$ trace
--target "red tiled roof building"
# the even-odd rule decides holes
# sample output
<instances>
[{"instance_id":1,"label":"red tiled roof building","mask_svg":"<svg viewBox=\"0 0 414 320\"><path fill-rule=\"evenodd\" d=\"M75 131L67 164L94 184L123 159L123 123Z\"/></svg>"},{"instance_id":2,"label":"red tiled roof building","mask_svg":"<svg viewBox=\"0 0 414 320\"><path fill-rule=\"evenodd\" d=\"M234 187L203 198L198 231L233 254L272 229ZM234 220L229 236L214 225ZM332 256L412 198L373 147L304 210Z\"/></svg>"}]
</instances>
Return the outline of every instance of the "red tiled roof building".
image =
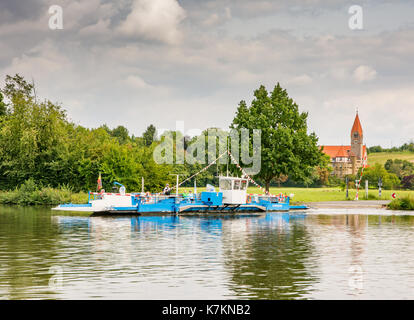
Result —
<instances>
[{"instance_id":1,"label":"red tiled roof building","mask_svg":"<svg viewBox=\"0 0 414 320\"><path fill-rule=\"evenodd\" d=\"M363 164L364 158L366 158L366 147L363 143L363 132L359 117L357 112L351 131L351 145L345 146L322 146L324 153L330 156L332 168L332 174L341 178L351 174L355 175Z\"/></svg>"}]
</instances>

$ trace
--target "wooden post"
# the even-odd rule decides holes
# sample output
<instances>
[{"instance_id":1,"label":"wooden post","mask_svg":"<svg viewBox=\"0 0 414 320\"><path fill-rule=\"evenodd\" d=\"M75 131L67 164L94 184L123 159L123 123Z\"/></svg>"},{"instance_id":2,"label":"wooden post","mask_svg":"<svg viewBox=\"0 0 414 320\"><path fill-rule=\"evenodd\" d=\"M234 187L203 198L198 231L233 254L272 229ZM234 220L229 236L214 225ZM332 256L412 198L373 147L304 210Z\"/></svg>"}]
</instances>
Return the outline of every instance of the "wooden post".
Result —
<instances>
[{"instance_id":1,"label":"wooden post","mask_svg":"<svg viewBox=\"0 0 414 320\"><path fill-rule=\"evenodd\" d=\"M355 200L359 200L359 192L360 180L357 180L355 181L356 185L356 196Z\"/></svg>"},{"instance_id":2,"label":"wooden post","mask_svg":"<svg viewBox=\"0 0 414 320\"><path fill-rule=\"evenodd\" d=\"M144 177L142 177L142 185L141 192L144 193Z\"/></svg>"},{"instance_id":3,"label":"wooden post","mask_svg":"<svg viewBox=\"0 0 414 320\"><path fill-rule=\"evenodd\" d=\"M347 176L345 180L346 180L346 199L350 198L349 197L349 179Z\"/></svg>"},{"instance_id":4,"label":"wooden post","mask_svg":"<svg viewBox=\"0 0 414 320\"><path fill-rule=\"evenodd\" d=\"M382 182L382 178L380 177L378 182L379 192L379 198L381 198L381 192Z\"/></svg>"}]
</instances>

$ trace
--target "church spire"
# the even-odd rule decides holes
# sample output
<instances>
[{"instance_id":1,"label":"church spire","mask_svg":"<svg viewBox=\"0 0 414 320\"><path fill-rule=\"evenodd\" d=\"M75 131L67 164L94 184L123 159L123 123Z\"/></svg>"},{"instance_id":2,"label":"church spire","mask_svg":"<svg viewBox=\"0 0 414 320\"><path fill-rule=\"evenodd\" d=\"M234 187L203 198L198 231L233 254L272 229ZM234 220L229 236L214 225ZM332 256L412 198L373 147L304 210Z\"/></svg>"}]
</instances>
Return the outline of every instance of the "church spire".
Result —
<instances>
[{"instance_id":1,"label":"church spire","mask_svg":"<svg viewBox=\"0 0 414 320\"><path fill-rule=\"evenodd\" d=\"M351 136L352 136L354 132L358 132L358 133L361 137L363 133L362 128L362 126L359 119L358 110L356 112L356 116L354 121L353 126L351 130Z\"/></svg>"}]
</instances>

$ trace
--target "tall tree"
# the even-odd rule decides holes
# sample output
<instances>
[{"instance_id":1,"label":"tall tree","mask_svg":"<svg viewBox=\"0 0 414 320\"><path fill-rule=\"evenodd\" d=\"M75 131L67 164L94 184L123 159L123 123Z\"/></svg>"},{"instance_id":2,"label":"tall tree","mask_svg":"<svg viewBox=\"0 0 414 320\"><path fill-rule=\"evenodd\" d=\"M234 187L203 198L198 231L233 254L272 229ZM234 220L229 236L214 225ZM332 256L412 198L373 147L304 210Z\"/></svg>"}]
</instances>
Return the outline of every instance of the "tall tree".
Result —
<instances>
[{"instance_id":1,"label":"tall tree","mask_svg":"<svg viewBox=\"0 0 414 320\"><path fill-rule=\"evenodd\" d=\"M18 74L14 76L6 75L5 83L5 87L2 90L3 94L10 100L12 100L17 97L19 96L24 98L25 99L29 99L33 98L33 92L34 88L33 84L28 83L23 77Z\"/></svg>"},{"instance_id":2,"label":"tall tree","mask_svg":"<svg viewBox=\"0 0 414 320\"><path fill-rule=\"evenodd\" d=\"M255 129L261 129L261 172L255 176L265 183L266 190L269 191L270 183L273 179L280 180L283 176L287 176L296 181L301 181L310 177L315 166L323 164L323 154L317 145L318 138L314 132L308 134L307 120L308 114L305 112L299 112L298 106L288 95L287 91L281 87L279 82L270 94L263 85L258 89L254 91L254 98L249 107L243 99L239 104L236 115L230 127L236 129L246 128L251 132Z\"/></svg>"},{"instance_id":3,"label":"tall tree","mask_svg":"<svg viewBox=\"0 0 414 320\"><path fill-rule=\"evenodd\" d=\"M143 137L144 143L146 146L150 146L156 138L156 134L157 132L155 126L151 124L151 125L148 126L146 130L143 134Z\"/></svg>"},{"instance_id":4,"label":"tall tree","mask_svg":"<svg viewBox=\"0 0 414 320\"><path fill-rule=\"evenodd\" d=\"M0 117L4 115L6 115L7 110L7 106L5 102L4 103L4 98L1 92L0 93Z\"/></svg>"},{"instance_id":5,"label":"tall tree","mask_svg":"<svg viewBox=\"0 0 414 320\"><path fill-rule=\"evenodd\" d=\"M127 128L121 125L118 126L111 131L111 135L116 138L117 138L120 144L124 144L128 142L129 140L129 133Z\"/></svg>"}]
</instances>

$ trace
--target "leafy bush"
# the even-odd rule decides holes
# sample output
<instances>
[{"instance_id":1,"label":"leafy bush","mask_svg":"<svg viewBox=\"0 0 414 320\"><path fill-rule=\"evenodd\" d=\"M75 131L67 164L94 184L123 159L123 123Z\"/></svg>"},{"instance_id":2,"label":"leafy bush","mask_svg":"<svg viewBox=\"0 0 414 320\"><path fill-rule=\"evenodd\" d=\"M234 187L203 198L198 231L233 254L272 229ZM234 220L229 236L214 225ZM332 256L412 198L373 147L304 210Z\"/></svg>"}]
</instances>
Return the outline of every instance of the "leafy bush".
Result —
<instances>
[{"instance_id":1,"label":"leafy bush","mask_svg":"<svg viewBox=\"0 0 414 320\"><path fill-rule=\"evenodd\" d=\"M47 187L38 187L33 179L27 179L20 187L13 190L0 192L0 204L36 205L54 205L62 203L86 203L88 199L87 193L73 193L71 189L66 186L62 186L58 189Z\"/></svg>"},{"instance_id":2,"label":"leafy bush","mask_svg":"<svg viewBox=\"0 0 414 320\"><path fill-rule=\"evenodd\" d=\"M398 177L394 174L389 172L380 164L376 163L374 166L366 168L363 175L362 180L360 185L363 186L365 185L365 180L369 180L369 188L378 188L378 181L380 177L382 180L382 185L383 189L392 189L400 186L400 181Z\"/></svg>"},{"instance_id":3,"label":"leafy bush","mask_svg":"<svg viewBox=\"0 0 414 320\"><path fill-rule=\"evenodd\" d=\"M403 188L408 189L414 189L414 175L410 175L402 178L401 184Z\"/></svg>"},{"instance_id":4,"label":"leafy bush","mask_svg":"<svg viewBox=\"0 0 414 320\"><path fill-rule=\"evenodd\" d=\"M409 195L401 198L397 198L393 200L388 204L388 208L394 210L414 210L414 197Z\"/></svg>"}]
</instances>

